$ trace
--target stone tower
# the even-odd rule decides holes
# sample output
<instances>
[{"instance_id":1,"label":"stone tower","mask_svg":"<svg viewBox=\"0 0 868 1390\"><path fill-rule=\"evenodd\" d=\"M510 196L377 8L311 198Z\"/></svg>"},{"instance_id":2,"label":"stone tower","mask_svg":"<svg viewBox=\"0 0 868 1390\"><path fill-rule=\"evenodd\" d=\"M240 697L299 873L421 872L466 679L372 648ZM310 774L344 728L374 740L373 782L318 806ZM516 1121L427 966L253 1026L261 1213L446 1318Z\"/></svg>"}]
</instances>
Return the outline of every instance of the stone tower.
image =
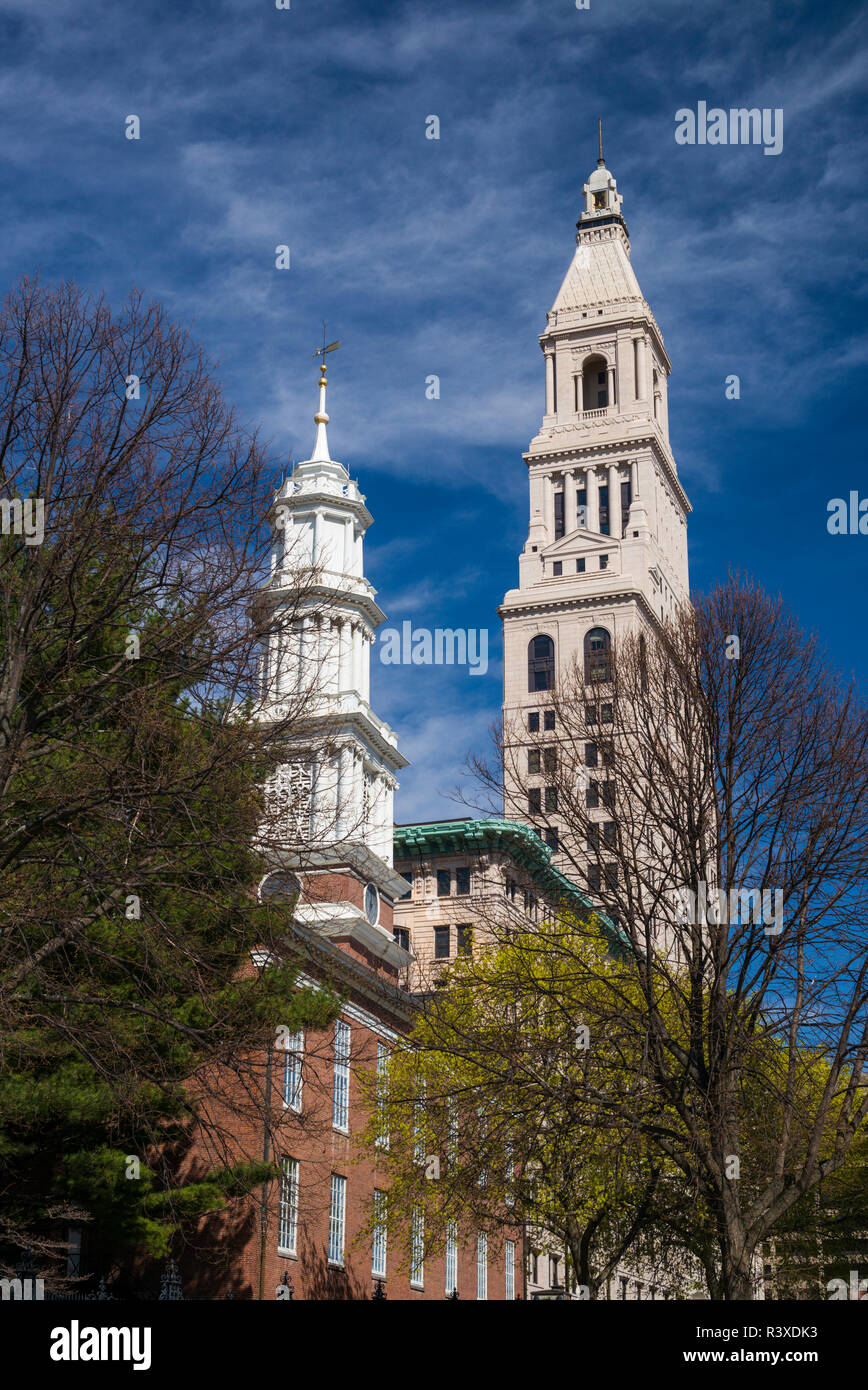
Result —
<instances>
[{"instance_id":1,"label":"stone tower","mask_svg":"<svg viewBox=\"0 0 868 1390\"><path fill-rule=\"evenodd\" d=\"M537 729L557 673L565 672L574 657L589 665L629 630L666 619L688 595L686 517L691 507L678 477L669 439L668 386L670 364L656 319L643 296L631 264L629 238L616 181L604 164L601 138L599 162L583 188L584 205L577 224L576 250L540 337L545 366L545 411L540 429L524 457L529 473L530 519L528 537L519 560L519 587L508 592L499 611L504 625L504 729ZM519 794L504 809L514 816L522 809Z\"/></svg>"}]
</instances>

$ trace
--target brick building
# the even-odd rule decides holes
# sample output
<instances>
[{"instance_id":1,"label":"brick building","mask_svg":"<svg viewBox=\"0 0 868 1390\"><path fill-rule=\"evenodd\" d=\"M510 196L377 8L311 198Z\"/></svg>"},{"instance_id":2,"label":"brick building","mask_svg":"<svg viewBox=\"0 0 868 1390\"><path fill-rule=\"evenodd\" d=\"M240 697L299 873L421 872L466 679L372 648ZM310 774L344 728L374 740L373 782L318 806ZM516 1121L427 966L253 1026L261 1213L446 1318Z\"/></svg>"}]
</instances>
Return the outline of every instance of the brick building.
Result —
<instances>
[{"instance_id":1,"label":"brick building","mask_svg":"<svg viewBox=\"0 0 868 1390\"><path fill-rule=\"evenodd\" d=\"M266 854L273 866L260 888L262 898L291 896L295 928L290 948L299 958L302 985L333 988L345 998L337 1022L322 1032L283 1032L266 1057L253 1061L249 1105L240 1104L237 1080L224 1114L210 1101L206 1128L230 1136L231 1156L275 1162L281 1173L262 1196L233 1201L225 1212L203 1218L184 1270L204 1296L217 1296L229 1278L241 1298L274 1299L291 1283L294 1299L360 1299L377 1295L401 1299L509 1299L524 1296L523 1263L519 1240L479 1233L469 1246L447 1240L443 1255L429 1256L424 1228L414 1222L400 1251L375 1214L388 1199L388 1183L374 1152L361 1153L357 1141L369 1118L362 1091L363 1074L374 1077L412 1021L416 1004L410 990L413 956L393 922L393 907L410 886L393 865L393 795L404 760L394 733L371 709L369 655L376 628L384 620L363 568L363 536L372 519L357 485L328 452L324 365L313 457L296 465L273 500L271 573L259 597L268 615L269 635L263 651L260 719L277 723L292 709L304 710L288 742L285 761L267 788L274 815ZM226 1151L209 1153L204 1136L196 1161L228 1157ZM317 577L300 591L300 573ZM268 959L256 959L250 969L268 969Z\"/></svg>"}]
</instances>

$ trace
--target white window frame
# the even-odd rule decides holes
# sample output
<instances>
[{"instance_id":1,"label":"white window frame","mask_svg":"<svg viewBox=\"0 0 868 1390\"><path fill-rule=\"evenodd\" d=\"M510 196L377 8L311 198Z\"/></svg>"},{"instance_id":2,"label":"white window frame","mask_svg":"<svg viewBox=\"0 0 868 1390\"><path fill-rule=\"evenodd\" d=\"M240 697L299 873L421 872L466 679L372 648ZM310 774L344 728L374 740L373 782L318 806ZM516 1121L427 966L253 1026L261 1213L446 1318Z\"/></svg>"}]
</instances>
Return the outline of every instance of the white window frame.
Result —
<instances>
[{"instance_id":1,"label":"white window frame","mask_svg":"<svg viewBox=\"0 0 868 1390\"><path fill-rule=\"evenodd\" d=\"M413 1207L411 1222L411 1242L410 1285L412 1289L424 1289L424 1213L421 1207Z\"/></svg>"},{"instance_id":2,"label":"white window frame","mask_svg":"<svg viewBox=\"0 0 868 1390\"><path fill-rule=\"evenodd\" d=\"M387 1275L387 1231L386 1214L387 1194L384 1190L375 1189L373 1195L372 1257L372 1278L385 1279Z\"/></svg>"},{"instance_id":3,"label":"white window frame","mask_svg":"<svg viewBox=\"0 0 868 1390\"><path fill-rule=\"evenodd\" d=\"M344 1133L349 1133L349 1100L351 1032L349 1023L342 1019L335 1021L334 1042L333 1113L333 1128Z\"/></svg>"},{"instance_id":4,"label":"white window frame","mask_svg":"<svg viewBox=\"0 0 868 1390\"><path fill-rule=\"evenodd\" d=\"M486 1301L488 1296L487 1291L487 1234L480 1232L477 1238L477 1300Z\"/></svg>"},{"instance_id":5,"label":"white window frame","mask_svg":"<svg viewBox=\"0 0 868 1390\"><path fill-rule=\"evenodd\" d=\"M330 1194L328 1261L329 1266L344 1267L345 1263L346 1197L347 1178L332 1172L331 1177Z\"/></svg>"},{"instance_id":6,"label":"white window frame","mask_svg":"<svg viewBox=\"0 0 868 1390\"><path fill-rule=\"evenodd\" d=\"M278 1254L295 1256L297 1252L298 1213L299 1195L299 1161L286 1154L281 1160L279 1195L278 1240Z\"/></svg>"},{"instance_id":7,"label":"white window frame","mask_svg":"<svg viewBox=\"0 0 868 1390\"><path fill-rule=\"evenodd\" d=\"M515 1301L515 1253L516 1243L511 1240L505 1240L505 1300L510 1301Z\"/></svg>"},{"instance_id":8,"label":"white window frame","mask_svg":"<svg viewBox=\"0 0 868 1390\"><path fill-rule=\"evenodd\" d=\"M447 1222L446 1231L445 1270L445 1293L449 1295L456 1291L458 1286L458 1255L457 1222L454 1218Z\"/></svg>"},{"instance_id":9,"label":"white window frame","mask_svg":"<svg viewBox=\"0 0 868 1390\"><path fill-rule=\"evenodd\" d=\"M415 1164L425 1164L427 1155L425 1141L426 1117L426 1083L423 1078L420 1087L420 1098L415 1101L413 1107L413 1131L414 1147L413 1154Z\"/></svg>"},{"instance_id":10,"label":"white window frame","mask_svg":"<svg viewBox=\"0 0 868 1390\"><path fill-rule=\"evenodd\" d=\"M386 1089L387 1071L390 1054L389 1049L385 1043L377 1040L376 1080L378 1105L383 1105ZM377 1147L387 1152L389 1148L389 1135L388 1128L382 1124L382 1113L377 1121L380 1127L375 1142Z\"/></svg>"},{"instance_id":11,"label":"white window frame","mask_svg":"<svg viewBox=\"0 0 868 1390\"><path fill-rule=\"evenodd\" d=\"M302 1112L303 1059L304 1055L304 1030L299 1030L295 1033L289 1035L285 1044L283 1090L283 1108L297 1114Z\"/></svg>"}]
</instances>

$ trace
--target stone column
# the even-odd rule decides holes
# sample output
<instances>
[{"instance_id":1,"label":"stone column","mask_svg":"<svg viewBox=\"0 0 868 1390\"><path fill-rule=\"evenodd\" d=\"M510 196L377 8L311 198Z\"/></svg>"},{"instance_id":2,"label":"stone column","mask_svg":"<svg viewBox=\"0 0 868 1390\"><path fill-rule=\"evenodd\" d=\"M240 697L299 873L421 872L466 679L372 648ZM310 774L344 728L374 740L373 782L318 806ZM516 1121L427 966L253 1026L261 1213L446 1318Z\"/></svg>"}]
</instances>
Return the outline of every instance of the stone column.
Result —
<instances>
[{"instance_id":1,"label":"stone column","mask_svg":"<svg viewBox=\"0 0 868 1390\"><path fill-rule=\"evenodd\" d=\"M635 364L636 400L640 401L647 398L646 389L646 352L644 336L635 340L635 349L636 355Z\"/></svg>"},{"instance_id":2,"label":"stone column","mask_svg":"<svg viewBox=\"0 0 868 1390\"><path fill-rule=\"evenodd\" d=\"M576 486L575 475L572 470L567 470L564 475L564 503L565 535L569 534L576 529L577 522L576 515Z\"/></svg>"},{"instance_id":3,"label":"stone column","mask_svg":"<svg viewBox=\"0 0 868 1390\"><path fill-rule=\"evenodd\" d=\"M317 565L320 561L321 540L322 522L323 514L321 509L317 509L314 515L312 547L312 564Z\"/></svg>"},{"instance_id":4,"label":"stone column","mask_svg":"<svg viewBox=\"0 0 868 1390\"><path fill-rule=\"evenodd\" d=\"M615 366L611 362L607 367L607 382L608 404L611 409L614 409L616 402L616 394L615 387L616 383L615 374Z\"/></svg>"},{"instance_id":5,"label":"stone column","mask_svg":"<svg viewBox=\"0 0 868 1390\"><path fill-rule=\"evenodd\" d=\"M553 415L555 408L554 397L555 384L554 379L554 352L553 348L546 348L545 353L546 389L546 415Z\"/></svg>"},{"instance_id":6,"label":"stone column","mask_svg":"<svg viewBox=\"0 0 868 1390\"><path fill-rule=\"evenodd\" d=\"M344 552L342 566L345 573L349 574L353 573L353 521L352 517L346 517L344 527Z\"/></svg>"},{"instance_id":7,"label":"stone column","mask_svg":"<svg viewBox=\"0 0 868 1390\"><path fill-rule=\"evenodd\" d=\"M351 777L352 761L350 748L345 745L339 749L338 756L336 832L339 837L347 836L351 824L350 813L352 794L352 781Z\"/></svg>"},{"instance_id":8,"label":"stone column","mask_svg":"<svg viewBox=\"0 0 868 1390\"><path fill-rule=\"evenodd\" d=\"M584 394L584 376L580 365L578 370L576 383L577 387L577 398L578 414L582 415L585 409Z\"/></svg>"},{"instance_id":9,"label":"stone column","mask_svg":"<svg viewBox=\"0 0 868 1390\"><path fill-rule=\"evenodd\" d=\"M617 465L611 464L608 469L609 505L610 535L615 539L620 539L622 532L621 500L620 495L620 473Z\"/></svg>"},{"instance_id":10,"label":"stone column","mask_svg":"<svg viewBox=\"0 0 868 1390\"><path fill-rule=\"evenodd\" d=\"M585 474L588 517L588 529L598 534L600 521L599 512L599 500L597 474L595 468L588 468Z\"/></svg>"},{"instance_id":11,"label":"stone column","mask_svg":"<svg viewBox=\"0 0 868 1390\"><path fill-rule=\"evenodd\" d=\"M550 545L554 538L554 482L553 475L547 474L543 478L544 490L544 520L546 532L546 543Z\"/></svg>"}]
</instances>

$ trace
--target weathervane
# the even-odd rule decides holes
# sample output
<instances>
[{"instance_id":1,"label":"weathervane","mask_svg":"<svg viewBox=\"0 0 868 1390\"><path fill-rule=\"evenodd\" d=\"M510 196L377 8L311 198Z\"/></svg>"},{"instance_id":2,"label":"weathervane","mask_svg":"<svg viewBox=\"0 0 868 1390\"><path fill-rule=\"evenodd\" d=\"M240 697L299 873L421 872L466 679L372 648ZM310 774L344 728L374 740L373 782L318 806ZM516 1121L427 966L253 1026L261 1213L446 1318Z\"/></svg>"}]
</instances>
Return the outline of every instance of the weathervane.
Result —
<instances>
[{"instance_id":1,"label":"weathervane","mask_svg":"<svg viewBox=\"0 0 868 1390\"><path fill-rule=\"evenodd\" d=\"M337 340L330 344L326 345L326 324L323 320L323 340L322 347L318 349L312 356L322 358L321 365L323 372L326 368L326 355L340 347L340 340Z\"/></svg>"}]
</instances>

